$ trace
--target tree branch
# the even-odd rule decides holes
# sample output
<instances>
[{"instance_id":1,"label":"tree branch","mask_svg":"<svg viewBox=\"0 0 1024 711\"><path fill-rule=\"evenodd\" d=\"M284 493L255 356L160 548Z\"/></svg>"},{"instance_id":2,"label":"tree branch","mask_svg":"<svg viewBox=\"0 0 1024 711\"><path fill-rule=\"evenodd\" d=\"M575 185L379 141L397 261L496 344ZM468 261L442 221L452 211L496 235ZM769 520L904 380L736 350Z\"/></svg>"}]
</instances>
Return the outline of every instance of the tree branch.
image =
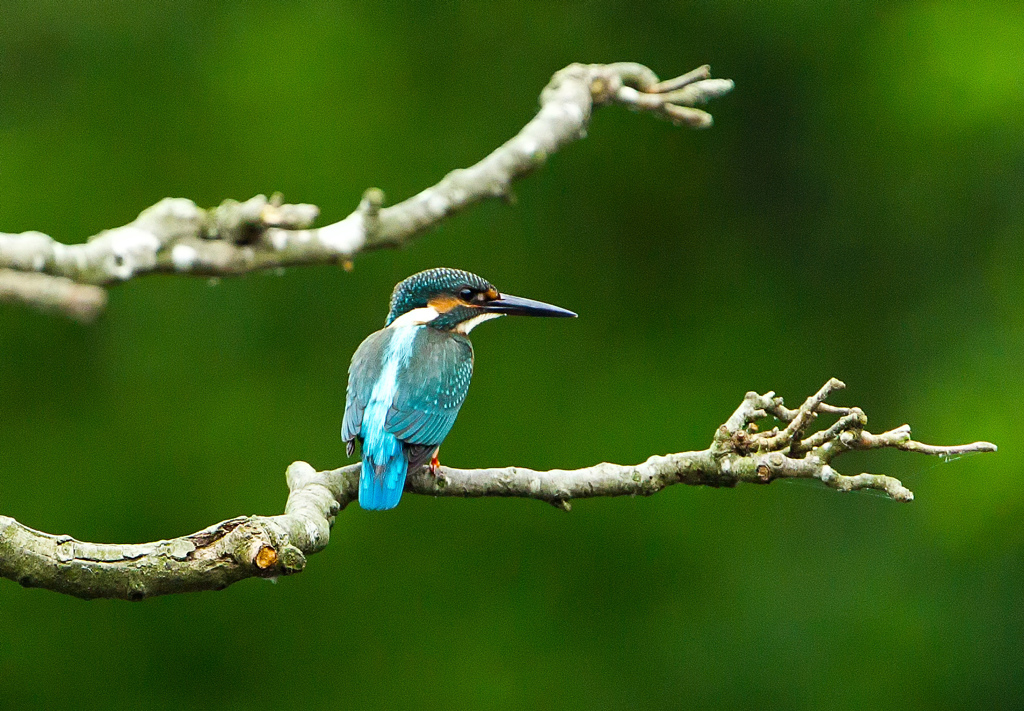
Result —
<instances>
[{"instance_id":1,"label":"tree branch","mask_svg":"<svg viewBox=\"0 0 1024 711\"><path fill-rule=\"evenodd\" d=\"M473 497L495 496L540 499L568 511L572 500L602 496L652 495L673 484L730 488L741 482L763 484L785 478L816 479L838 491L878 489L896 501L911 502L914 494L894 477L871 474L843 475L831 466L836 457L853 450L892 448L938 456L997 451L988 441L949 447L926 445L912 440L908 424L878 435L866 431L867 418L860 409L829 406L824 400L846 386L834 378L795 410L789 410L775 393L748 393L738 408L717 431L708 450L654 456L637 465L598 464L584 469L539 471L515 467L469 470L442 467L436 476L426 468L409 474L405 491L423 495ZM319 473L305 462L294 462L286 473L290 493L283 515L232 518L186 537L143 544L94 544L36 531L0 515L0 575L28 587L40 587L84 598L113 598L139 600L161 594L219 589L248 577L275 577L302 571L306 556L324 549L336 514L357 498L359 464ZM807 428L822 414L839 417L830 427L807 435ZM760 432L755 423L772 415L786 426Z\"/></svg>"},{"instance_id":2,"label":"tree branch","mask_svg":"<svg viewBox=\"0 0 1024 711\"><path fill-rule=\"evenodd\" d=\"M692 129L711 126L711 115L694 107L731 91L733 82L711 78L707 65L662 83L652 71L640 64L620 63L607 65L574 64L556 73L540 96L541 110L518 134L475 165L449 173L439 183L396 205L384 207L384 193L374 187L366 191L357 209L340 222L313 229L319 208L307 204L285 205L280 197L257 196L243 203L231 200L206 211L185 198L168 198L147 209L128 225L104 231L82 244L62 244L44 233L0 234L0 268L58 276L83 284L109 285L154 272L204 276L236 275L263 269L310 264L347 263L363 251L403 245L455 213L487 198L508 198L510 184L543 165L553 153L584 136L594 107L613 103L652 113ZM41 299L30 282L14 282L0 293L0 298L51 307L76 315L83 292L51 288L47 299ZM92 289L94 310L103 307ZM63 294L67 302L54 299Z\"/></svg>"},{"instance_id":3,"label":"tree branch","mask_svg":"<svg viewBox=\"0 0 1024 711\"><path fill-rule=\"evenodd\" d=\"M98 286L79 283L65 277L0 268L0 302L22 302L43 310L57 311L76 320L87 323L93 321L105 307L107 300L106 290Z\"/></svg>"}]
</instances>

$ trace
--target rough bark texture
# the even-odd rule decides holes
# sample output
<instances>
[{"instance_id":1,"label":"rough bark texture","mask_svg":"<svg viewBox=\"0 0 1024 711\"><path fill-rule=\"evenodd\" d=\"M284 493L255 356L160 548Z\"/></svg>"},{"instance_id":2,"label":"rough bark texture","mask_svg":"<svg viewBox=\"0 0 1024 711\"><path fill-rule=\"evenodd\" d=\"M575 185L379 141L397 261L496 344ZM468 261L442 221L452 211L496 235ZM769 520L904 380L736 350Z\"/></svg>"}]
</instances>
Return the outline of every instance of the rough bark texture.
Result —
<instances>
[{"instance_id":1,"label":"rough bark texture","mask_svg":"<svg viewBox=\"0 0 1024 711\"><path fill-rule=\"evenodd\" d=\"M940 456L997 450L986 442L942 448L914 442L908 425L875 436L864 429L868 420L860 409L829 406L824 400L845 386L834 378L793 411L773 394L748 393L733 415L718 429L708 450L654 456L637 465L598 464L584 469L539 471L516 467L464 470L443 467L433 474L427 467L409 474L405 491L422 495L472 497L495 496L540 499L568 512L572 500L599 496L652 495L673 484L732 487L741 482L767 484L779 478L817 479L837 491L877 489L897 501L912 502L914 494L895 478L873 474L842 475L832 466L833 459L850 450L891 448ZM286 472L290 493L283 515L234 518L181 538L142 544L94 544L35 531L8 517L0 517L0 575L28 587L40 587L85 598L101 597L139 600L161 594L220 589L247 577L275 577L302 571L306 556L326 547L335 515L357 498L359 464L319 473L305 462L294 462ZM835 424L809 434L808 427L822 414L836 416ZM755 423L770 416L785 424L761 433Z\"/></svg>"}]
</instances>

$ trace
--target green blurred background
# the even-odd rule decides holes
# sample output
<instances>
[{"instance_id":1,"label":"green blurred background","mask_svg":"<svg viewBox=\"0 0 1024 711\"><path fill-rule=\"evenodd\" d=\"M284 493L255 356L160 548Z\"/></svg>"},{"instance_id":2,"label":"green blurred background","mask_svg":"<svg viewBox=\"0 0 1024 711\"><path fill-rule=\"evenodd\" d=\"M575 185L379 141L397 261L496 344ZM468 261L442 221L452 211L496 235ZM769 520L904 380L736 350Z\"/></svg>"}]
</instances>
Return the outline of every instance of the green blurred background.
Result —
<instances>
[{"instance_id":1,"label":"green blurred background","mask_svg":"<svg viewBox=\"0 0 1024 711\"><path fill-rule=\"evenodd\" d=\"M124 223L164 196L186 196L205 206L273 191L321 206L324 223L346 216L371 184L397 202L486 154L531 118L552 72L571 62L642 61L666 78L708 62L738 88L711 106L717 126L699 134L616 108L598 111L586 138L517 186L518 205L481 204L403 250L362 255L351 274L325 266L217 282L151 276L112 289L109 311L92 327L10 306L0 309L0 511L36 528L89 540L140 541L186 534L233 515L282 511L285 466L299 458L325 469L347 462L339 436L348 358L364 336L381 325L392 285L417 270L442 265L474 270L506 290L578 310L579 321L506 321L476 330L477 376L442 458L453 466L574 467L704 447L747 390L776 390L794 405L833 375L849 383L839 403L863 406L877 431L909 422L920 440L948 444L991 439L1000 453L945 462L885 451L840 460L840 465L899 475L918 495L912 506L797 482L724 490L675 487L652 498L580 501L569 516L537 501L406 498L394 513L371 515L353 505L338 518L330 546L298 577L137 603L77 600L0 581L0 708L632 708L1008 708L1024 706L1024 489L1018 415L1024 394L1024 259L1024 9L1019 2L699 2L247 3L5 0L0 38L0 231L42 230L69 242Z\"/></svg>"}]
</instances>

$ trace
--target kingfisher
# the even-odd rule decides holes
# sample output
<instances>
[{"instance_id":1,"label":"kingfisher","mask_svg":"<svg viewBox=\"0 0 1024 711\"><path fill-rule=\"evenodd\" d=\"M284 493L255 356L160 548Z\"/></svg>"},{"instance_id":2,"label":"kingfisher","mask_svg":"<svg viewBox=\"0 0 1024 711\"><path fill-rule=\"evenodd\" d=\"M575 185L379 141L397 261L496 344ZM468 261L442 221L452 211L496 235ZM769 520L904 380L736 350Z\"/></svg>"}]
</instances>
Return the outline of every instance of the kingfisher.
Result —
<instances>
[{"instance_id":1,"label":"kingfisher","mask_svg":"<svg viewBox=\"0 0 1024 711\"><path fill-rule=\"evenodd\" d=\"M468 391L473 369L474 351L467 334L480 323L507 315L557 317L577 317L572 311L538 301L500 293L491 283L473 273L449 268L435 268L412 275L394 287L384 328L368 336L358 347L351 361L341 435L350 457L359 439L362 463L359 484L359 504L365 510L393 509L399 503L408 471L430 462L431 468L437 467L437 451L452 427Z\"/></svg>"}]
</instances>

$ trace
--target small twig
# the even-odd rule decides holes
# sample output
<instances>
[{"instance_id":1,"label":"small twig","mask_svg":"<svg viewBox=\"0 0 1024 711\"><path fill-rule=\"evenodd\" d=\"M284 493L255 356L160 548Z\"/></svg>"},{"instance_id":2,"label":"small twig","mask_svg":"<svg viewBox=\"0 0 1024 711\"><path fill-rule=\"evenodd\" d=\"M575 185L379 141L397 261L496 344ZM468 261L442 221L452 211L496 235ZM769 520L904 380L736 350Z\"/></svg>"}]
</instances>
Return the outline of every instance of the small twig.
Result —
<instances>
[{"instance_id":1,"label":"small twig","mask_svg":"<svg viewBox=\"0 0 1024 711\"><path fill-rule=\"evenodd\" d=\"M798 445L805 429L814 422L826 399L832 394L845 388L845 384L837 379L832 378L816 393L808 398L797 410L788 410L783 405L781 399L768 408L769 412L778 418L788 422L786 428L776 435L765 440L764 445L770 449L779 449L786 448L792 445ZM841 408L830 408L832 412L841 412L845 414L850 414L848 410Z\"/></svg>"},{"instance_id":2,"label":"small twig","mask_svg":"<svg viewBox=\"0 0 1024 711\"><path fill-rule=\"evenodd\" d=\"M851 447L859 449L870 449L887 447L934 456L950 457L981 452L997 452L996 445L982 441L962 445L950 446L938 446L921 443L911 439L910 425L903 425L898 428L878 435L874 435L868 432L861 432L859 437L850 439Z\"/></svg>"},{"instance_id":3,"label":"small twig","mask_svg":"<svg viewBox=\"0 0 1024 711\"><path fill-rule=\"evenodd\" d=\"M846 492L869 489L884 491L894 501L909 503L914 500L914 494L901 483L898 479L883 475L876 475L864 473L851 476L840 474L830 467L825 465L822 472L821 480L829 486L839 491Z\"/></svg>"},{"instance_id":4,"label":"small twig","mask_svg":"<svg viewBox=\"0 0 1024 711\"><path fill-rule=\"evenodd\" d=\"M733 87L732 80L710 79L710 67L705 65L674 79L658 82L657 78L638 71L623 73L628 80L616 89L613 100L635 109L649 111L680 125L701 129L710 127L713 123L712 115L693 107L704 104L729 92Z\"/></svg>"},{"instance_id":5,"label":"small twig","mask_svg":"<svg viewBox=\"0 0 1024 711\"><path fill-rule=\"evenodd\" d=\"M726 422L724 426L727 433L731 435L741 430L751 423L767 417L768 410L776 405L775 392L769 392L763 395L750 391L745 396L743 401ZM777 403L782 403L780 398Z\"/></svg>"},{"instance_id":6,"label":"small twig","mask_svg":"<svg viewBox=\"0 0 1024 711\"><path fill-rule=\"evenodd\" d=\"M822 446L828 442L837 439L842 432L866 426L867 419L861 408L831 408L835 410L839 410L842 414L839 420L826 430L816 432L798 443L794 442L790 447L791 451L808 451ZM818 403L818 412L825 412L821 409L822 403Z\"/></svg>"}]
</instances>

